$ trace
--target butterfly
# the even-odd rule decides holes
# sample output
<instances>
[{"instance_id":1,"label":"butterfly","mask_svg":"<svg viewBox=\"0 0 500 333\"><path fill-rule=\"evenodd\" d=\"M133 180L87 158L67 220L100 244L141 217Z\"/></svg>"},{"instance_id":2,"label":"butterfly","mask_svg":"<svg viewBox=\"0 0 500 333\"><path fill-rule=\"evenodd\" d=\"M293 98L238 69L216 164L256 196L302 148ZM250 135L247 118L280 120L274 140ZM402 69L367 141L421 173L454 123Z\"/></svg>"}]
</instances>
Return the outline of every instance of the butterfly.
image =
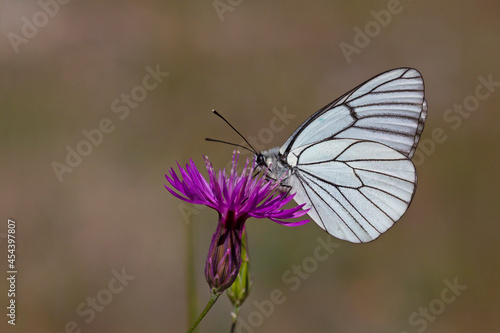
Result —
<instances>
[{"instance_id":1,"label":"butterfly","mask_svg":"<svg viewBox=\"0 0 500 333\"><path fill-rule=\"evenodd\" d=\"M377 238L395 224L407 210L416 191L417 175L415 167L411 159L414 154L424 127L427 114L427 103L424 96L424 84L422 76L415 68L397 68L380 74L368 80L319 110L298 127L283 145L266 151L258 152L253 149L258 167L265 172L268 178L281 181L281 185L293 194L296 202L311 210L307 213L320 227L334 237L354 243L366 243ZM226 121L237 133L241 134Z\"/></svg>"}]
</instances>

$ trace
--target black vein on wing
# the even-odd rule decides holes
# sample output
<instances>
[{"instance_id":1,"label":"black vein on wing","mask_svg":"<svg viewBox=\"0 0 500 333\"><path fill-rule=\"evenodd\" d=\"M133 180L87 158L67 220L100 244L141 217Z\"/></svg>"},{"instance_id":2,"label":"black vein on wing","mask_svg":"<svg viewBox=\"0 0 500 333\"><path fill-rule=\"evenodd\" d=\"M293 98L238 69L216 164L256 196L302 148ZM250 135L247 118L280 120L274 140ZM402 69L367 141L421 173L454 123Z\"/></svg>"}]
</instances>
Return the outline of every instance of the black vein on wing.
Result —
<instances>
[{"instance_id":1,"label":"black vein on wing","mask_svg":"<svg viewBox=\"0 0 500 333\"><path fill-rule=\"evenodd\" d=\"M364 197L374 206L385 215L393 222L393 224L397 222L397 220L395 220L390 216L374 202L363 193L364 192L359 191L360 194Z\"/></svg>"},{"instance_id":2,"label":"black vein on wing","mask_svg":"<svg viewBox=\"0 0 500 333\"><path fill-rule=\"evenodd\" d=\"M356 237L361 243L362 241L359 237L344 219L338 214L322 196L318 194L318 192L311 186L310 186L308 182L305 182L310 189L325 203L325 205L329 207L331 211L335 213L337 216L344 224ZM312 184L313 183L324 191L332 197L338 204L344 208L347 212L359 226L362 230L364 230L367 235L369 235L369 234L366 230L352 215L340 202L321 186L311 179ZM329 231L328 230L325 225L323 221L322 222L325 227L325 230ZM301 178L301 174L297 173L299 178ZM308 197L312 204L312 201L308 194ZM316 208L316 211L320 217L321 219L321 217Z\"/></svg>"},{"instance_id":3,"label":"black vein on wing","mask_svg":"<svg viewBox=\"0 0 500 333\"><path fill-rule=\"evenodd\" d=\"M407 205L408 206L409 206L409 202L399 197L394 194L376 187L371 186L367 185L362 186L365 188L370 188L379 191L395 198L401 201ZM362 193L361 190L360 192Z\"/></svg>"},{"instance_id":4,"label":"black vein on wing","mask_svg":"<svg viewBox=\"0 0 500 333\"><path fill-rule=\"evenodd\" d=\"M363 127L352 125L351 128L355 128L369 131L374 132L384 132L389 133L400 136L410 137L414 137L414 135L407 133L397 131L389 129L380 128L372 127Z\"/></svg>"},{"instance_id":5,"label":"black vein on wing","mask_svg":"<svg viewBox=\"0 0 500 333\"><path fill-rule=\"evenodd\" d=\"M362 171L369 172L386 176L403 181L414 184L416 183L414 181L410 181L406 179L389 174L374 170L361 168L357 168L353 167L346 163L350 168L354 169L355 174L357 170L358 171ZM416 178L415 176L415 180L416 182Z\"/></svg>"},{"instance_id":6,"label":"black vein on wing","mask_svg":"<svg viewBox=\"0 0 500 333\"><path fill-rule=\"evenodd\" d=\"M375 230L380 234L378 235L382 234L382 232L374 226L366 216L362 214L362 213L345 195L341 190L341 188L337 188L337 189L342 196L343 196L346 201L350 203L350 204L359 215L362 216L365 221ZM362 194L360 190L358 188L357 192L361 194ZM355 220L356 220L354 217L352 218ZM377 205L376 207L378 208ZM359 225L359 222L358 223Z\"/></svg>"}]
</instances>

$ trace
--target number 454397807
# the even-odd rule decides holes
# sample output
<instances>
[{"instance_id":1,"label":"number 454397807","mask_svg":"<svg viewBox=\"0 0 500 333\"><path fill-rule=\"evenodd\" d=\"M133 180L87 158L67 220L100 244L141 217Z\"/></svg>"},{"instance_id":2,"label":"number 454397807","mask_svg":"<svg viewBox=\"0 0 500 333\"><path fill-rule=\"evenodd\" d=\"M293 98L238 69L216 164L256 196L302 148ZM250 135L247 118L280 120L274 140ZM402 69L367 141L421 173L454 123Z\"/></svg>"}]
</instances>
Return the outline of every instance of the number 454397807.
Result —
<instances>
[{"instance_id":1,"label":"number 454397807","mask_svg":"<svg viewBox=\"0 0 500 333\"><path fill-rule=\"evenodd\" d=\"M9 269L14 271L15 267L15 252L16 248L15 229L15 221L9 219L8 222L8 232L7 236L8 248L8 256Z\"/></svg>"}]
</instances>

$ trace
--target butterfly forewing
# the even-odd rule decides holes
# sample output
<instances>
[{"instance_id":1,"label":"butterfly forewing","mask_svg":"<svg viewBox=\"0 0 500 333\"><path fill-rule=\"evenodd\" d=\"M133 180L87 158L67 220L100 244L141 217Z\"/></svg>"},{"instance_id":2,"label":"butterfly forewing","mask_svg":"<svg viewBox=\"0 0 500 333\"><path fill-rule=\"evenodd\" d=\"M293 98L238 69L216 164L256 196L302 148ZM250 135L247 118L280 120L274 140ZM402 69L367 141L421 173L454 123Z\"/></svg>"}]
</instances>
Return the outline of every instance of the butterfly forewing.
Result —
<instances>
[{"instance_id":1,"label":"butterfly forewing","mask_svg":"<svg viewBox=\"0 0 500 333\"><path fill-rule=\"evenodd\" d=\"M386 145L411 158L418 143L427 112L427 108L424 98L424 86L422 77L417 70L408 68L399 68L381 74L364 83L318 111L303 123L285 143L280 149L280 153L285 155L296 148L326 139L337 138L346 138L375 141Z\"/></svg>"}]
</instances>

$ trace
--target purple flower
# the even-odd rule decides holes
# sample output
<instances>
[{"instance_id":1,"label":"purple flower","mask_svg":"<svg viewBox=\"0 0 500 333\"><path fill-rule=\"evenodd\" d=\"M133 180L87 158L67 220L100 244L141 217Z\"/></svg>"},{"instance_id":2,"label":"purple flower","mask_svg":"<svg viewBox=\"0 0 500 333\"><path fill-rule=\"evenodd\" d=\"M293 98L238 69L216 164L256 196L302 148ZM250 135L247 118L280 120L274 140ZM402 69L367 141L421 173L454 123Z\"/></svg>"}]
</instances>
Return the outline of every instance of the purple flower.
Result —
<instances>
[{"instance_id":1,"label":"purple flower","mask_svg":"<svg viewBox=\"0 0 500 333\"><path fill-rule=\"evenodd\" d=\"M229 176L224 169L216 172L206 156L204 158L209 178L209 183L204 179L191 159L184 169L178 164L181 180L172 168L166 178L171 187L165 185L166 189L179 199L196 204L203 204L218 211L219 219L216 230L213 235L205 267L205 275L208 283L213 290L222 291L231 286L238 274L241 263L241 240L245 222L249 217L262 218L268 218L277 223L288 226L300 226L310 221L305 219L297 222L288 222L284 220L304 216L308 210L302 210L303 205L288 209L282 209L294 196L278 190L280 184L279 180L271 182L266 180L264 175L256 177L252 176L255 171L256 165L255 160L250 167L248 158L240 175L236 172L239 153L234 152L231 171Z\"/></svg>"}]
</instances>

